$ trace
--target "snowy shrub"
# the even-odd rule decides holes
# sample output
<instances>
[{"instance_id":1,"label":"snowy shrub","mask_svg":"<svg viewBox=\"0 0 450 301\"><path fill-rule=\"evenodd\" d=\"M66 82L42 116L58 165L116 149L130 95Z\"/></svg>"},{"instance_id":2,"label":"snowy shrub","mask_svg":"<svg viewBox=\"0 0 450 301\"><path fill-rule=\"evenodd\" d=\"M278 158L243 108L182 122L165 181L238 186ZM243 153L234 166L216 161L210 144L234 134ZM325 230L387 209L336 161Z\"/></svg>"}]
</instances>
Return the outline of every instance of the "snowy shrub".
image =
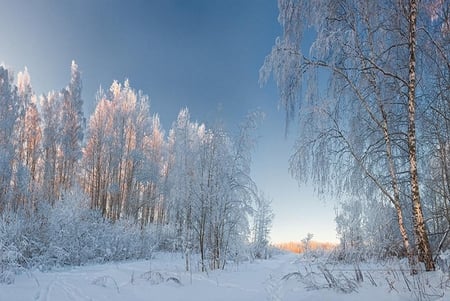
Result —
<instances>
[{"instance_id":1,"label":"snowy shrub","mask_svg":"<svg viewBox=\"0 0 450 301\"><path fill-rule=\"evenodd\" d=\"M138 258L137 254L139 253L136 249L138 246L140 237L139 236L139 230L137 226L127 220L120 220L111 225L110 236L109 242L105 241L105 243L108 247L110 251L110 256L109 260L122 260L134 258Z\"/></svg>"},{"instance_id":2,"label":"snowy shrub","mask_svg":"<svg viewBox=\"0 0 450 301\"><path fill-rule=\"evenodd\" d=\"M35 252L36 242L33 236L35 219L29 216L25 216L26 213L20 211L15 213L11 212L4 212L0 217L0 282L12 283L14 279L14 274L23 268L29 266L28 258Z\"/></svg>"},{"instance_id":3,"label":"snowy shrub","mask_svg":"<svg viewBox=\"0 0 450 301\"><path fill-rule=\"evenodd\" d=\"M58 202L51 210L48 229L49 245L47 257L50 261L49 264L62 265L80 265L91 262L99 262L114 261L141 258L149 258L157 243L153 238L153 231L149 228L142 229L132 221L124 219L113 222L103 218L100 212L90 209L85 199L82 195L76 195L64 199Z\"/></svg>"},{"instance_id":4,"label":"snowy shrub","mask_svg":"<svg viewBox=\"0 0 450 301\"><path fill-rule=\"evenodd\" d=\"M47 254L48 264L65 265L79 265L96 260L103 252L99 249L103 247L99 243L104 231L104 223L100 213L89 208L85 197L81 194L72 195L67 194L63 199L57 202L53 208L50 208L50 212L48 218L48 245Z\"/></svg>"},{"instance_id":5,"label":"snowy shrub","mask_svg":"<svg viewBox=\"0 0 450 301\"><path fill-rule=\"evenodd\" d=\"M0 283L5 283L10 284L14 282L14 275L19 267L18 262L20 257L20 253L15 245L7 245L0 241Z\"/></svg>"},{"instance_id":6,"label":"snowy shrub","mask_svg":"<svg viewBox=\"0 0 450 301\"><path fill-rule=\"evenodd\" d=\"M81 192L65 193L62 199L58 201L52 206L46 202L40 202L33 214L23 211L11 212L6 210L0 217L0 282L12 283L16 273L22 269L36 267L42 270L46 270L56 266L79 265L132 259L151 258L153 252L157 249L167 247L174 231L165 226L150 225L142 228L133 221L124 219L113 222L102 217L99 211L90 209L86 198Z\"/></svg>"}]
</instances>

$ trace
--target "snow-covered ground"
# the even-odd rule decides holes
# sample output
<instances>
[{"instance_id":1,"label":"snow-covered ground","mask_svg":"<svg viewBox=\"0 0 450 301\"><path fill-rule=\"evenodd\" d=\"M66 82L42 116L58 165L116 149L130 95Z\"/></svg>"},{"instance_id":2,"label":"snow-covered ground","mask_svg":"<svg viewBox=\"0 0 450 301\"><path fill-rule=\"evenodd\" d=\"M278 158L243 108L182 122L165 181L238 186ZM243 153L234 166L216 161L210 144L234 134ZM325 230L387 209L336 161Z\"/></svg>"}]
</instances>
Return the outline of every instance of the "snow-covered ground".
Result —
<instances>
[{"instance_id":1,"label":"snow-covered ground","mask_svg":"<svg viewBox=\"0 0 450 301\"><path fill-rule=\"evenodd\" d=\"M322 264L320 260L301 259L296 254L280 254L269 260L250 263L231 264L223 271L198 272L188 273L184 271L184 262L180 254L163 254L159 253L152 260L117 263L62 269L50 272L42 272L34 271L17 276L13 284L0 284L0 301L29 300L37 300L41 301L86 300L104 301L133 300L253 300L257 301L270 300L362 300L366 301L377 300L450 300L450 276L440 272L426 273L412 279L407 272L402 272L397 264L379 265L359 265L362 278L358 283L354 266ZM351 291L345 294L344 290Z\"/></svg>"}]
</instances>

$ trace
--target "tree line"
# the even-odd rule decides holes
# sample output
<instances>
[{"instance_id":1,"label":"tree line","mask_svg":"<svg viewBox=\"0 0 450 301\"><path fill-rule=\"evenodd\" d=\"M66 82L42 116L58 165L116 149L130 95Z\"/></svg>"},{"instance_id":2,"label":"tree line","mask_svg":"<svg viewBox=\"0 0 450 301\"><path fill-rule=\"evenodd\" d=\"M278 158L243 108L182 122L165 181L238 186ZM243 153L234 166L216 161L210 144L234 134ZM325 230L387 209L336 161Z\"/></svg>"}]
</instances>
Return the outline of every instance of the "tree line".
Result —
<instances>
[{"instance_id":1,"label":"tree line","mask_svg":"<svg viewBox=\"0 0 450 301\"><path fill-rule=\"evenodd\" d=\"M33 92L29 73L26 69L18 73L16 82L8 69L0 65L0 206L1 224L10 230L11 223L21 223L25 220L33 220L34 228L47 229L51 225L69 233L62 240L77 240L81 249L84 242L82 235L95 236L87 230L81 234L76 229L64 230L62 215L70 219L70 209L76 210L79 219L71 222L81 224L78 229L89 227L87 223L106 223L113 228L126 222L133 231L146 233L151 229L150 237L141 236L142 240L156 241L154 248L177 250L184 253L187 271L193 267L192 257L197 258L201 270L223 268L227 261L244 256L261 256L267 247L272 216L269 200L259 192L250 176L251 152L256 143L254 132L262 117L260 112L249 113L233 136L221 125L210 127L191 120L188 108L183 108L167 134L162 127L158 115L151 113L148 96L132 88L127 80L122 83L114 81L108 90L99 89L96 97L97 105L89 119L84 118L81 75L76 63L72 61L70 81L67 87L38 96ZM21 247L8 240L7 230L0 239L0 250L4 255L13 249L17 257L29 261L38 255L42 248ZM51 224L50 212L54 212L62 225ZM106 245L102 256L111 251ZM32 236L24 230L23 236ZM97 227L107 231L107 226Z\"/></svg>"}]
</instances>

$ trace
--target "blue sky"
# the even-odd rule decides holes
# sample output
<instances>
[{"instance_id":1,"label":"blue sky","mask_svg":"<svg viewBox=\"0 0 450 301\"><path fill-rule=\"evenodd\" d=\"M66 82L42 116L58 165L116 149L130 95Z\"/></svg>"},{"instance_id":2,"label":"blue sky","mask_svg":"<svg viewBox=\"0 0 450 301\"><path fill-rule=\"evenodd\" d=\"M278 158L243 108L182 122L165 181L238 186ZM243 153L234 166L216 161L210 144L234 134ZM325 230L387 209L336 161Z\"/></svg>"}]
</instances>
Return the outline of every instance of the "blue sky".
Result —
<instances>
[{"instance_id":1,"label":"blue sky","mask_svg":"<svg viewBox=\"0 0 450 301\"><path fill-rule=\"evenodd\" d=\"M232 132L247 112L259 108L266 113L266 120L259 130L260 140L253 158L253 177L260 188L273 199L273 208L276 215L272 235L274 241L300 240L310 231L317 240L335 240L333 203L319 201L310 187L297 185L288 172L288 162L295 136L293 130L288 138L284 137L284 112L278 110L278 96L273 81L261 88L258 83L258 71L281 29L277 21L278 9L276 0L195 0L191 1L181 0L140 1L90 0L0 0L0 39L0 61L17 72L28 66L34 90L39 94L66 86L69 80L71 60L75 60L81 69L84 88L83 93L86 115L91 113L95 105L95 94L100 86L108 88L114 79L121 81L128 78L132 87L150 95L152 111L159 114L164 127L167 131L182 107L189 107L192 118L209 124L220 118Z\"/></svg>"}]
</instances>

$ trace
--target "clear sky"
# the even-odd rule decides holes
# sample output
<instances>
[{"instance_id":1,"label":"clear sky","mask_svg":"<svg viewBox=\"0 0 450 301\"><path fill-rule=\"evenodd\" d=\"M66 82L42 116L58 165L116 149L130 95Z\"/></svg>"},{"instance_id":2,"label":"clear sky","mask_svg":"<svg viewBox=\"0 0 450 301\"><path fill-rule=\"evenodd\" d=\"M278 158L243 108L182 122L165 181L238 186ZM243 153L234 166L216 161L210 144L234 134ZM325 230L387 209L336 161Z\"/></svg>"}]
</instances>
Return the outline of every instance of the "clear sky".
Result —
<instances>
[{"instance_id":1,"label":"clear sky","mask_svg":"<svg viewBox=\"0 0 450 301\"><path fill-rule=\"evenodd\" d=\"M95 94L100 86L108 88L114 79L121 81L128 78L132 87L150 96L152 111L159 114L164 127L167 131L182 107L189 107L192 118L207 124L219 119L225 123L230 131L236 129L236 125L248 112L258 108L266 112L266 118L258 133L260 137L258 146L254 154L252 176L260 188L272 199L275 218L271 237L274 242L300 240L310 231L318 241L335 241L334 204L317 200L311 187L298 185L289 175L288 164L295 136L295 128L286 139L284 133L284 112L278 110L278 95L273 81L261 88L258 83L258 71L281 29L277 21L278 11L276 0L158 0L131 0L127 1L101 0L0 0L0 61L17 72L27 65L34 90L39 94L65 87L69 81L71 60L76 60L82 73L85 112L88 117L95 106Z\"/></svg>"}]
</instances>

